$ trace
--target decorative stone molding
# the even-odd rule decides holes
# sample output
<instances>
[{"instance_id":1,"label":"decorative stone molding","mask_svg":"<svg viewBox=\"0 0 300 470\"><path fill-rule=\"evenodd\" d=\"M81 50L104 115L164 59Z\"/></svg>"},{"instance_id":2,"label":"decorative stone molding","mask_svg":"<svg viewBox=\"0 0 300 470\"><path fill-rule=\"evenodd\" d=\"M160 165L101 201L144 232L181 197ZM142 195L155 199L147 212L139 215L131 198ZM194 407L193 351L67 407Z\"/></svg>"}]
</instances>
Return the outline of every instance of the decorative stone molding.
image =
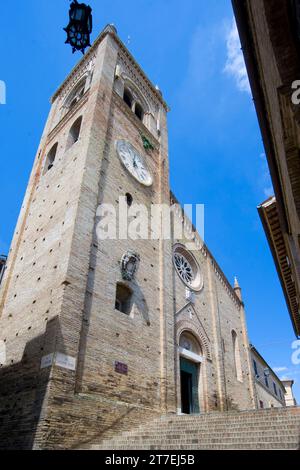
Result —
<instances>
[{"instance_id":1,"label":"decorative stone molding","mask_svg":"<svg viewBox=\"0 0 300 470\"><path fill-rule=\"evenodd\" d=\"M133 280L137 270L140 261L140 257L136 252L129 250L123 255L123 256L121 260L121 272L123 280L131 281Z\"/></svg>"},{"instance_id":2,"label":"decorative stone molding","mask_svg":"<svg viewBox=\"0 0 300 470\"><path fill-rule=\"evenodd\" d=\"M52 98L52 103L58 96L59 99L64 101L65 98L71 91L82 79L86 75L91 75L94 69L96 57L96 53L95 52L88 57L86 55L86 61L77 66L74 71L60 89L56 92Z\"/></svg>"}]
</instances>

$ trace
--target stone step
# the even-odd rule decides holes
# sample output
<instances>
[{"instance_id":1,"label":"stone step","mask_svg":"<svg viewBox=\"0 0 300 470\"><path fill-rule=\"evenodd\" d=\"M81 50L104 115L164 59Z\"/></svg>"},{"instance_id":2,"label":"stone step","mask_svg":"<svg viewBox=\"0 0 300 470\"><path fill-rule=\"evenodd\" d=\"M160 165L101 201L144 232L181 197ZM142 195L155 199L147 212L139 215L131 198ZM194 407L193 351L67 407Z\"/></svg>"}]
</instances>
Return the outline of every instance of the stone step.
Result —
<instances>
[{"instance_id":1,"label":"stone step","mask_svg":"<svg viewBox=\"0 0 300 470\"><path fill-rule=\"evenodd\" d=\"M292 426L296 425L300 423L300 419L297 420L272 422L258 421L259 422L246 421L232 425L228 423L224 422L220 423L214 423L204 424L200 422L198 424L196 423L183 425L179 423L161 425L148 425L147 430L151 431L155 431L165 426L169 429L201 429L201 428L205 429L209 425L211 428L216 427L223 427L221 428L230 427L237 427L252 426L257 428L262 426L265 427Z\"/></svg>"},{"instance_id":2,"label":"stone step","mask_svg":"<svg viewBox=\"0 0 300 470\"><path fill-rule=\"evenodd\" d=\"M221 422L209 423L188 423L185 425L178 423L167 424L162 424L159 426L148 426L153 429L158 428L162 426L167 426L170 428L183 428L181 429L190 428L196 428L208 426L227 426L229 427L242 426L246 424L255 426L259 425L272 426L276 426L281 424L284 425L290 425L299 423L300 419L296 420L288 420L268 421L262 420L264 421L248 421L246 420L242 422L232 423Z\"/></svg>"},{"instance_id":3,"label":"stone step","mask_svg":"<svg viewBox=\"0 0 300 470\"><path fill-rule=\"evenodd\" d=\"M299 447L298 443L294 441L282 442L260 442L256 441L252 442L243 441L221 442L212 442L208 440L204 442L194 443L195 442L173 443L168 442L164 443L159 442L157 443L149 443L141 445L132 444L119 444L103 446L91 446L92 450L100 449L105 450L109 450L113 449L117 450L125 448L123 449L141 450L145 448L150 449L164 449L171 448L175 450L180 448L181 449L185 449L187 450L192 448L199 449L203 447L216 446L220 447L229 446L232 448L241 447L247 448L252 447L254 448L259 447L265 448L270 447L274 447L282 449L287 448L291 448L298 449Z\"/></svg>"},{"instance_id":4,"label":"stone step","mask_svg":"<svg viewBox=\"0 0 300 470\"><path fill-rule=\"evenodd\" d=\"M151 438L153 436L159 437L161 438L166 435L179 436L205 436L206 434L211 435L218 435L222 436L227 435L234 435L247 434L251 435L256 434L261 436L268 435L296 434L299 430L299 426L291 426L286 428L275 428L263 429L247 428L247 427L240 429L223 429L189 430L185 430L181 432L177 430L169 430L166 434L163 430L159 430L151 432L143 432L130 435L122 435L122 437L126 437L129 439L135 438L135 437L143 439Z\"/></svg>"},{"instance_id":5,"label":"stone step","mask_svg":"<svg viewBox=\"0 0 300 470\"><path fill-rule=\"evenodd\" d=\"M159 420L159 423L167 424L177 423L181 423L183 425L187 423L208 422L206 423L222 422L235 423L249 421L257 421L261 422L266 421L274 421L274 422L283 420L284 421L295 420L300 419L300 415L282 415L275 416L265 416L267 415L259 416L252 416L241 418L236 418L230 417L232 418L221 417L217 419L215 418L203 418L200 414L198 419L193 418L187 419L181 418L179 417L167 420L163 419Z\"/></svg>"},{"instance_id":6,"label":"stone step","mask_svg":"<svg viewBox=\"0 0 300 470\"><path fill-rule=\"evenodd\" d=\"M256 432L262 435L269 432L272 433L285 433L294 432L298 430L300 426L300 423L294 423L289 425L271 426L252 426L242 425L244 426L229 428L231 427L215 426L211 429L203 428L174 428L172 429L168 428L168 434L182 435L187 434L198 434L200 435L208 433L211 434L220 434L222 435L230 433L251 432ZM153 435L163 435L167 432L165 430L157 428L158 429L150 429L127 433L122 434L122 436L126 436L130 438L136 436L145 438L150 437Z\"/></svg>"},{"instance_id":7,"label":"stone step","mask_svg":"<svg viewBox=\"0 0 300 470\"><path fill-rule=\"evenodd\" d=\"M248 422L273 422L298 421L300 420L300 416L281 415L277 417L264 417L266 416L258 417L260 416L254 417L246 417L243 419L231 419L221 418L213 420L214 419L203 419L199 416L198 421L193 418L189 420L182 420L178 419L168 420L162 420L158 423L152 423L153 425L164 424L172 425L173 424L180 425L184 426L188 424L207 423L213 424L216 423L223 423L234 424Z\"/></svg>"},{"instance_id":8,"label":"stone step","mask_svg":"<svg viewBox=\"0 0 300 470\"><path fill-rule=\"evenodd\" d=\"M176 443L190 443L213 442L250 442L262 442L261 436L247 435L249 436L231 436L223 438L219 436L218 437L212 436L206 436L202 438L195 437L191 438L185 438L172 436L168 439L169 438L154 438L145 440L145 439L138 440L138 439L131 440L127 439L120 439L108 441L103 441L103 445L111 443L112 444L129 444L134 442L136 444L148 443L151 444L170 443L170 441ZM299 437L294 435L285 436L281 436L265 436L264 442L299 442Z\"/></svg>"},{"instance_id":9,"label":"stone step","mask_svg":"<svg viewBox=\"0 0 300 470\"><path fill-rule=\"evenodd\" d=\"M290 439L267 439L263 441L260 439L233 439L229 440L213 439L208 438L203 440L171 440L167 441L163 440L140 442L126 442L118 441L114 443L111 442L100 446L91 446L92 448L97 447L104 449L109 449L114 448L118 449L122 447L134 448L139 450L145 446L150 449L172 447L175 449L181 447L188 449L192 446L200 447L204 445L231 445L231 446L243 444L245 446L254 446L263 444L264 446L271 445L275 445L278 447L283 448L289 445L295 448L299 448L299 442L296 438Z\"/></svg>"},{"instance_id":10,"label":"stone step","mask_svg":"<svg viewBox=\"0 0 300 470\"><path fill-rule=\"evenodd\" d=\"M164 423L170 424L179 422L183 425L186 423L196 423L200 421L204 423L204 422L209 423L220 422L235 423L249 421L261 422L266 421L271 422L295 420L300 420L300 415L285 415L281 414L277 416L268 416L264 415L260 416L248 416L250 417L245 416L244 418L238 417L234 418L232 417L228 418L224 417L216 418L202 418L200 415L197 420L196 418L184 419L185 418L180 419L180 417L167 420L165 419L160 420L160 423Z\"/></svg>"},{"instance_id":11,"label":"stone step","mask_svg":"<svg viewBox=\"0 0 300 470\"><path fill-rule=\"evenodd\" d=\"M207 445L202 445L200 446L192 445L187 448L186 446L158 446L154 448L147 446L139 447L138 449L134 446L128 446L120 447L122 446L114 447L92 447L92 450L120 450L128 451L145 450L149 451L153 450L157 451L180 450L192 451L195 450L299 450L298 446L287 444L283 445L275 445L261 444L250 446L252 445L218 445L211 444Z\"/></svg>"},{"instance_id":12,"label":"stone step","mask_svg":"<svg viewBox=\"0 0 300 470\"><path fill-rule=\"evenodd\" d=\"M299 449L300 421L300 408L255 411L236 413L216 413L194 416L164 416L146 424L142 424L135 429L101 442L92 444L88 448L95 449L118 450L176 450L181 449L185 450L224 449L261 449L272 450Z\"/></svg>"},{"instance_id":13,"label":"stone step","mask_svg":"<svg viewBox=\"0 0 300 470\"><path fill-rule=\"evenodd\" d=\"M157 437L158 438L153 437L145 439L141 438L136 438L133 440L137 443L144 442L165 442L169 441L180 442L193 442L191 441L204 442L205 440L218 441L242 440L244 441L248 440L250 442L255 440L257 441L261 441L261 435L245 434L244 436L234 435L228 436L220 436L208 435L203 437L201 436L196 437L194 436L190 437L180 436L165 436L161 438ZM268 435L264 436L264 442L273 441L273 442L280 441L289 441L291 440L298 441L299 437L295 434L291 434L282 436L278 435L276 436ZM134 441L131 439L121 438L114 440L108 441L104 441L103 443L107 442L118 443L129 443Z\"/></svg>"},{"instance_id":14,"label":"stone step","mask_svg":"<svg viewBox=\"0 0 300 470\"><path fill-rule=\"evenodd\" d=\"M292 449L299 450L299 443L294 441L284 442L286 441L270 442L235 442L237 441L229 442L216 442L206 441L208 442L190 443L171 443L149 443L137 446L132 443L130 445L126 444L122 444L105 446L91 446L91 450L120 450L124 449L133 450L161 450L174 449L172 450L180 449L187 450L208 448L213 448L250 449L248 448L257 449Z\"/></svg>"},{"instance_id":15,"label":"stone step","mask_svg":"<svg viewBox=\"0 0 300 470\"><path fill-rule=\"evenodd\" d=\"M204 434L190 434L189 437L185 434L177 435L172 434L168 435L154 435L132 436L138 442L146 440L151 440L156 438L159 440L164 439L162 440L170 439L174 440L197 439L204 439L207 437L213 439L221 439L236 438L241 437L246 438L250 437L255 434L250 432L238 433L210 433L208 432ZM265 433L259 432L254 435L259 439L263 437L266 439L269 438L281 437L283 433ZM286 438L293 437L297 434L296 430L294 431L288 431L284 433ZM133 439L129 437L125 438L127 441L131 441ZM121 438L116 441L120 442Z\"/></svg>"}]
</instances>

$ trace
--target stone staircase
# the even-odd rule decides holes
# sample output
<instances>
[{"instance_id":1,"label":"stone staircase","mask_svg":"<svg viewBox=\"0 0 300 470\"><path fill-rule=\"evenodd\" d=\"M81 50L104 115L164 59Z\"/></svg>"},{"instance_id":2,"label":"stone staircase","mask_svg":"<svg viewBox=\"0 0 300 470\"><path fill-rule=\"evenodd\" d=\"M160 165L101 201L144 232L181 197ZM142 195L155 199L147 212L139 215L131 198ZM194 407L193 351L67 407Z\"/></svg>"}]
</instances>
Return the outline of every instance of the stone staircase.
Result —
<instances>
[{"instance_id":1,"label":"stone staircase","mask_svg":"<svg viewBox=\"0 0 300 470\"><path fill-rule=\"evenodd\" d=\"M197 416L165 416L143 425L130 432L123 433L109 440L105 440L98 444L92 444L87 447L93 450L217 450L236 450L240 449L249 450L300 450L300 408L287 408L239 412L217 413L205 414Z\"/></svg>"}]
</instances>

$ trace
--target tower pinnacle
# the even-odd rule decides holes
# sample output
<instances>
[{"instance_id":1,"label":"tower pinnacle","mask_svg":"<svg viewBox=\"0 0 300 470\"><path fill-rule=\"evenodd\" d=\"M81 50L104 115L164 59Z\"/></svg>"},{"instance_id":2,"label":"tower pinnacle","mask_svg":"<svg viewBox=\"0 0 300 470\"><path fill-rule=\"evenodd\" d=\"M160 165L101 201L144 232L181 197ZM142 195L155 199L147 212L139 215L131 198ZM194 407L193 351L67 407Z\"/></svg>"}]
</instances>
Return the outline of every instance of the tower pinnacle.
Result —
<instances>
[{"instance_id":1,"label":"tower pinnacle","mask_svg":"<svg viewBox=\"0 0 300 470\"><path fill-rule=\"evenodd\" d=\"M240 287L237 277L235 277L234 282L234 290L239 299L242 301L241 287Z\"/></svg>"}]
</instances>

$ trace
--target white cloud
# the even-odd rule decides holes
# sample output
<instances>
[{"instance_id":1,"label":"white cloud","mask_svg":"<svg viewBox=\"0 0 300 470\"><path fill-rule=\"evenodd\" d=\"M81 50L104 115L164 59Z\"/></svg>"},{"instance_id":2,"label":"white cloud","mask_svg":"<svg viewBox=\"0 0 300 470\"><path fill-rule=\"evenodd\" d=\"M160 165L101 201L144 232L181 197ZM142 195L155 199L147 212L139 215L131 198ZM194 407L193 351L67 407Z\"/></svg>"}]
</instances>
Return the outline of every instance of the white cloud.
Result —
<instances>
[{"instance_id":1,"label":"white cloud","mask_svg":"<svg viewBox=\"0 0 300 470\"><path fill-rule=\"evenodd\" d=\"M246 68L242 51L238 32L235 20L233 18L231 28L227 32L226 38L227 52L227 59L226 64L224 70L226 73L234 78L238 89L243 92L251 93L251 91Z\"/></svg>"},{"instance_id":2,"label":"white cloud","mask_svg":"<svg viewBox=\"0 0 300 470\"><path fill-rule=\"evenodd\" d=\"M260 185L262 186L264 195L267 199L274 195L274 191L271 180L268 166L266 158L266 156L264 153L260 153L260 158L262 162L261 172L260 179Z\"/></svg>"},{"instance_id":3,"label":"white cloud","mask_svg":"<svg viewBox=\"0 0 300 470\"><path fill-rule=\"evenodd\" d=\"M199 112L199 106L202 102L204 98L210 97L214 100L216 93L216 79L218 78L219 60L218 54L222 39L221 26L218 24L207 27L197 27L193 32L190 39L190 43L188 53L188 64L185 75L178 92L180 98L186 107L187 104ZM210 101L210 107L213 108Z\"/></svg>"},{"instance_id":4,"label":"white cloud","mask_svg":"<svg viewBox=\"0 0 300 470\"><path fill-rule=\"evenodd\" d=\"M275 373L278 373L288 371L288 368L286 367L274 367L273 369Z\"/></svg>"},{"instance_id":5,"label":"white cloud","mask_svg":"<svg viewBox=\"0 0 300 470\"><path fill-rule=\"evenodd\" d=\"M283 381L291 380L291 376L290 378L288 375L284 375L280 377L280 380Z\"/></svg>"},{"instance_id":6,"label":"white cloud","mask_svg":"<svg viewBox=\"0 0 300 470\"><path fill-rule=\"evenodd\" d=\"M264 188L264 194L267 199L274 195L274 192L273 187L269 186L271 187Z\"/></svg>"}]
</instances>

